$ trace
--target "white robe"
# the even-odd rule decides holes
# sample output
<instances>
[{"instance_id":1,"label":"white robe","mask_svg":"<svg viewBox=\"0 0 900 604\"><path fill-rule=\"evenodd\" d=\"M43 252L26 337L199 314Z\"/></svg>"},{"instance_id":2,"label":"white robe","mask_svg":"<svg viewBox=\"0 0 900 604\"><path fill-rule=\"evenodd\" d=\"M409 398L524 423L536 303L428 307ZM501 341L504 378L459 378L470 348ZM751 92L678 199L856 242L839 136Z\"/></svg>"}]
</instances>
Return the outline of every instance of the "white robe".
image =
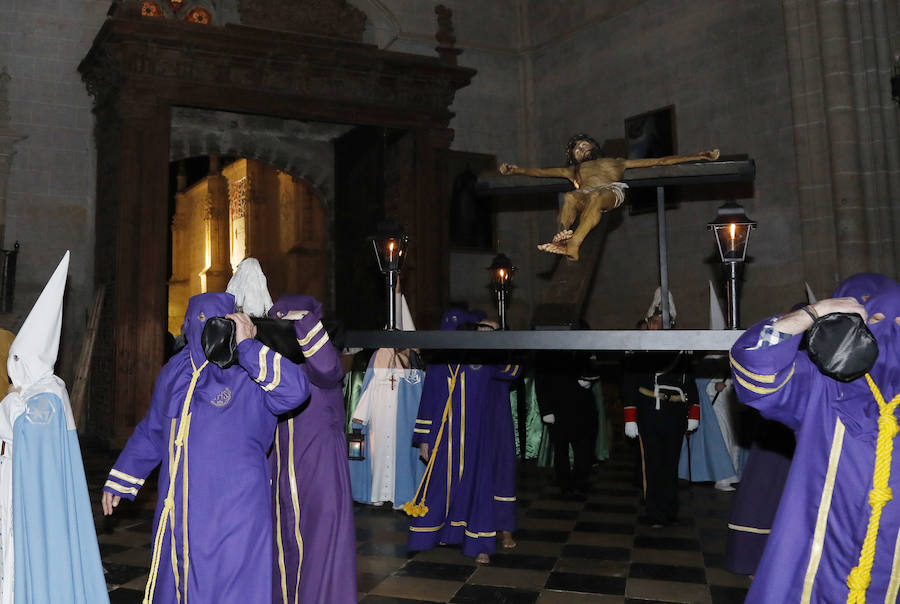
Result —
<instances>
[{"instance_id":1,"label":"white robe","mask_svg":"<svg viewBox=\"0 0 900 604\"><path fill-rule=\"evenodd\" d=\"M371 501L374 503L392 501L399 506L406 502L395 502L395 484L397 441L397 413L399 380L412 380L421 381L421 371L399 368L372 368L373 376L360 398L352 419L368 425L367 441L372 470ZM408 441L412 435L404 434L403 438Z\"/></svg>"},{"instance_id":2,"label":"white robe","mask_svg":"<svg viewBox=\"0 0 900 604\"><path fill-rule=\"evenodd\" d=\"M13 482L12 446L13 436L13 427L16 420L25 409L24 400L19 394L7 395L0 403L0 453L0 604L14 604L14 559L12 486Z\"/></svg>"},{"instance_id":3,"label":"white robe","mask_svg":"<svg viewBox=\"0 0 900 604\"><path fill-rule=\"evenodd\" d=\"M707 391L711 400L715 399L714 409L723 439L736 472L734 482L739 481L742 473L743 449L738 443L735 438L737 408L739 404L730 378L724 380L725 388L716 396L715 386L722 380L711 380L707 386Z\"/></svg>"}]
</instances>

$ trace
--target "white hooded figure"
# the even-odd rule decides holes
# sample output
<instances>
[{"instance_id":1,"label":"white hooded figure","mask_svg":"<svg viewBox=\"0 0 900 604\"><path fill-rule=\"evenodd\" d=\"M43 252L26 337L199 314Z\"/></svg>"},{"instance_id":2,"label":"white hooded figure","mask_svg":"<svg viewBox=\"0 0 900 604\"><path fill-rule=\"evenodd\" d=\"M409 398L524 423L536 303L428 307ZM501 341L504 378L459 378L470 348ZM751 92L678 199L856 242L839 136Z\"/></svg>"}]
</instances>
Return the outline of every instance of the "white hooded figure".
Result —
<instances>
[{"instance_id":1,"label":"white hooded figure","mask_svg":"<svg viewBox=\"0 0 900 604\"><path fill-rule=\"evenodd\" d=\"M243 312L253 317L264 317L273 304L267 285L267 280L257 259L249 257L241 261L226 287L226 292L232 294L235 298L235 305L238 312Z\"/></svg>"},{"instance_id":2,"label":"white hooded figure","mask_svg":"<svg viewBox=\"0 0 900 604\"><path fill-rule=\"evenodd\" d=\"M9 393L0 403L0 544L2 551L0 574L0 603L108 603L108 598L74 420L64 382L54 374L61 329L63 298L70 255L67 251L11 344L7 367L12 386Z\"/></svg>"}]
</instances>

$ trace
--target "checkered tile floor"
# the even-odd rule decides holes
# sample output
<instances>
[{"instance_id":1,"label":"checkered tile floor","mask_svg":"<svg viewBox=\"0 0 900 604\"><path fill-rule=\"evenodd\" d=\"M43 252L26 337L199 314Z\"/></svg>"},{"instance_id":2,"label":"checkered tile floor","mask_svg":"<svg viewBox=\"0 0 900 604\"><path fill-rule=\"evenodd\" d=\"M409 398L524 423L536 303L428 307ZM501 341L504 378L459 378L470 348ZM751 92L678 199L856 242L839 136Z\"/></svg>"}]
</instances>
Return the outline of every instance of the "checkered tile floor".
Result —
<instances>
[{"instance_id":1,"label":"checkered tile floor","mask_svg":"<svg viewBox=\"0 0 900 604\"><path fill-rule=\"evenodd\" d=\"M743 602L750 579L721 570L727 519L733 494L716 491L711 484L681 484L681 517L677 526L653 529L641 517L638 491L632 488L633 464L628 450L596 468L589 495L563 497L552 483L551 471L523 464L519 478L519 529L514 536L519 545L513 550L493 555L489 565L480 566L450 546L410 555L406 550L407 516L386 507L355 506L357 542L357 578L362 604L408 604L419 602L539 604L644 604L669 602L727 604ZM112 458L102 453L84 451L111 601L115 603L140 603L150 559L151 526L154 496L144 491L135 504L123 503L111 519L104 519L98 511L99 490Z\"/></svg>"}]
</instances>

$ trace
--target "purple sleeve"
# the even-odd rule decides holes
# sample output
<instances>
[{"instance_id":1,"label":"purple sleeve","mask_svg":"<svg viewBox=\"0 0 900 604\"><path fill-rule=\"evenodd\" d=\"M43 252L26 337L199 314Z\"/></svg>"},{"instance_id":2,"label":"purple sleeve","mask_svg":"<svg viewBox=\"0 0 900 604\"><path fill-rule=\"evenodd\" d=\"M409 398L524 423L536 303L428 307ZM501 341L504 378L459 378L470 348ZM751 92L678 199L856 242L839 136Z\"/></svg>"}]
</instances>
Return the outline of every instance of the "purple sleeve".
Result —
<instances>
[{"instance_id":1,"label":"purple sleeve","mask_svg":"<svg viewBox=\"0 0 900 604\"><path fill-rule=\"evenodd\" d=\"M737 396L741 402L756 408L767 418L776 420L795 430L799 428L809 400L808 394L812 380L819 376L806 356L798 350L802 337L800 333L771 345L758 347L761 332L772 319L767 319L746 330L733 346L729 357Z\"/></svg>"},{"instance_id":2,"label":"purple sleeve","mask_svg":"<svg viewBox=\"0 0 900 604\"><path fill-rule=\"evenodd\" d=\"M104 485L103 490L130 500L134 499L150 472L163 460L171 418L166 418L161 411L169 395L169 372L164 369L157 380L148 413L136 427L110 472Z\"/></svg>"},{"instance_id":3,"label":"purple sleeve","mask_svg":"<svg viewBox=\"0 0 900 604\"><path fill-rule=\"evenodd\" d=\"M306 372L311 382L320 388L329 388L339 385L344 376L339 356L320 320L316 315L311 313L294 322L296 335L306 360Z\"/></svg>"},{"instance_id":4,"label":"purple sleeve","mask_svg":"<svg viewBox=\"0 0 900 604\"><path fill-rule=\"evenodd\" d=\"M440 428L444 409L448 395L447 378L448 378L447 365L430 366L426 371L419 407L412 437L412 445L417 446L426 442L432 449Z\"/></svg>"},{"instance_id":5,"label":"purple sleeve","mask_svg":"<svg viewBox=\"0 0 900 604\"><path fill-rule=\"evenodd\" d=\"M310 393L309 380L304 372L295 364L256 339L248 338L238 344L239 363L264 392L264 404L269 412L278 415L294 409L306 400Z\"/></svg>"}]
</instances>

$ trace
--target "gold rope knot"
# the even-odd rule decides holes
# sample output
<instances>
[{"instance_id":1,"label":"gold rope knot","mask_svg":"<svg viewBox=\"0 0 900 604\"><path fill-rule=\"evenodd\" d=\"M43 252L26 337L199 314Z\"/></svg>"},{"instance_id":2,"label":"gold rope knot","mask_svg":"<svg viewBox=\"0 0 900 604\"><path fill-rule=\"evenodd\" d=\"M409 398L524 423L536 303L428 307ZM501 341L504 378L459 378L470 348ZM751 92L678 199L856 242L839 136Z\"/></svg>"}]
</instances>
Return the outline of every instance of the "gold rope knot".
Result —
<instances>
[{"instance_id":1,"label":"gold rope knot","mask_svg":"<svg viewBox=\"0 0 900 604\"><path fill-rule=\"evenodd\" d=\"M173 508L174 506L174 498L170 497L164 500L164 509L169 510Z\"/></svg>"},{"instance_id":2,"label":"gold rope knot","mask_svg":"<svg viewBox=\"0 0 900 604\"><path fill-rule=\"evenodd\" d=\"M882 507L888 502L892 500L892 489L889 487L875 487L870 491L868 501L871 508Z\"/></svg>"},{"instance_id":3,"label":"gold rope knot","mask_svg":"<svg viewBox=\"0 0 900 604\"><path fill-rule=\"evenodd\" d=\"M883 430L892 440L897 435L900 430L896 416L892 414L889 415L881 414L878 419L879 430Z\"/></svg>"},{"instance_id":4,"label":"gold rope knot","mask_svg":"<svg viewBox=\"0 0 900 604\"><path fill-rule=\"evenodd\" d=\"M862 571L859 566L855 566L851 571L848 577L847 583L851 591L861 592L865 592L870 582L870 574Z\"/></svg>"}]
</instances>

